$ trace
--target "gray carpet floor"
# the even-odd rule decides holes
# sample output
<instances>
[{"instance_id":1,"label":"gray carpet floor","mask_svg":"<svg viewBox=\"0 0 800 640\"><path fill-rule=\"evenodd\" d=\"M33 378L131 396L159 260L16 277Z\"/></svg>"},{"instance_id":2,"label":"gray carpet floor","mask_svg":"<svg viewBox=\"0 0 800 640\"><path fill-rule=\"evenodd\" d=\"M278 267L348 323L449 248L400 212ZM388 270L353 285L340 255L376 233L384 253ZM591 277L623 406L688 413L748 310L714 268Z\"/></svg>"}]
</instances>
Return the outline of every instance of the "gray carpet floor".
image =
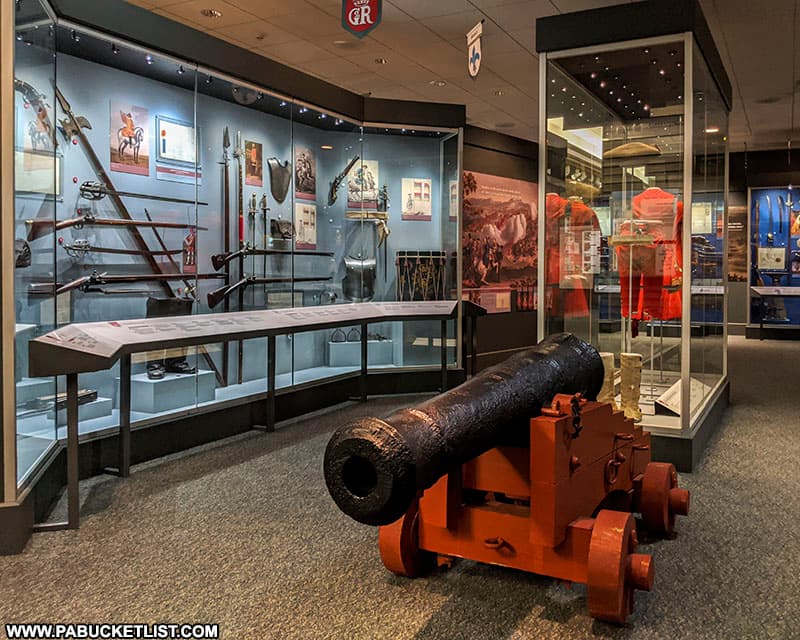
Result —
<instances>
[{"instance_id":1,"label":"gray carpet floor","mask_svg":"<svg viewBox=\"0 0 800 640\"><path fill-rule=\"evenodd\" d=\"M637 596L636 611L624 628L594 622L587 614L584 587L565 588L550 579L464 561L419 580L402 579L385 572L378 557L376 530L353 522L336 509L323 485L321 461L328 434L339 422L361 414L383 415L418 398L381 398L285 424L274 434L251 433L208 447L135 467L130 479L98 478L82 483L82 526L80 531L36 534L22 555L0 558L0 622L219 622L223 639L308 638L476 639L637 638L739 639L800 638L800 533L800 405L797 388L799 343L732 340L730 351L732 404L698 471L680 479L692 492L692 514L679 522L677 538L639 547L656 557L655 591Z\"/></svg>"}]
</instances>

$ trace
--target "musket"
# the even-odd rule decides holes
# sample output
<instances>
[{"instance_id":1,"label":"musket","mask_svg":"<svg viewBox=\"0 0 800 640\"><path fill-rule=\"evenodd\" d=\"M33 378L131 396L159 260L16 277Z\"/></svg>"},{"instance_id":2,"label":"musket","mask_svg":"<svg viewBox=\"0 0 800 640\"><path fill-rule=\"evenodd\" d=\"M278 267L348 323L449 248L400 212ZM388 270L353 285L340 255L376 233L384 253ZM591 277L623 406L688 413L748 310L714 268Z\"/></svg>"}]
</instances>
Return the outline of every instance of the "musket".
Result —
<instances>
[{"instance_id":1,"label":"musket","mask_svg":"<svg viewBox=\"0 0 800 640\"><path fill-rule=\"evenodd\" d=\"M148 228L159 228L186 229L196 226L184 223L148 220L146 221L131 219L101 218L96 217L92 214L88 213L64 220L56 221L40 218L26 220L25 223L28 228L27 235L28 240L32 241L50 232L73 228L80 229L86 226L115 226L131 228L141 227ZM139 248L139 255L147 255L151 253L145 244L145 249ZM207 230L207 227L196 227L201 230Z\"/></svg>"},{"instance_id":2,"label":"musket","mask_svg":"<svg viewBox=\"0 0 800 640\"><path fill-rule=\"evenodd\" d=\"M76 240L72 243L68 243L63 238L59 238L58 243L71 257L82 257L89 253L100 253L124 255L142 255L140 251L136 249L132 249L101 247L91 245L88 240ZM172 250L150 251L149 254L155 256L177 255L181 253L182 249L174 249Z\"/></svg>"},{"instance_id":3,"label":"musket","mask_svg":"<svg viewBox=\"0 0 800 640\"><path fill-rule=\"evenodd\" d=\"M341 185L353 167L360 158L357 154L347 165L343 171L336 176L330 184L328 199L328 206L332 206L336 201L338 197L338 190L340 189Z\"/></svg>"},{"instance_id":4,"label":"musket","mask_svg":"<svg viewBox=\"0 0 800 640\"><path fill-rule=\"evenodd\" d=\"M79 188L80 196L87 200L94 201L100 200L109 195L128 197L157 201L181 204L207 206L209 203L172 197L121 191L114 191L97 182L89 181L85 181Z\"/></svg>"},{"instance_id":5,"label":"musket","mask_svg":"<svg viewBox=\"0 0 800 640\"><path fill-rule=\"evenodd\" d=\"M248 286L254 284L270 284L300 282L322 282L332 280L332 276L326 277L269 277L247 276L237 282L212 291L208 293L207 300L209 308L214 308L223 300L238 291L241 291Z\"/></svg>"},{"instance_id":6,"label":"musket","mask_svg":"<svg viewBox=\"0 0 800 640\"><path fill-rule=\"evenodd\" d=\"M69 291L78 290L89 292L94 286L122 283L155 282L161 283L173 280L183 280L186 276L180 273L168 274L111 274L103 273L99 274L95 271L90 275L81 277L61 285L50 282L29 284L28 291L30 295L59 295ZM220 274L202 274L195 277L202 279L219 279L224 277Z\"/></svg>"},{"instance_id":7,"label":"musket","mask_svg":"<svg viewBox=\"0 0 800 640\"><path fill-rule=\"evenodd\" d=\"M333 257L335 252L297 250L297 251L273 249L265 249L255 248L247 243L243 248L234 252L215 254L211 256L212 265L217 272L224 266L233 260L240 257L245 257L249 255L259 255L263 256L274 255L297 255L314 256Z\"/></svg>"}]
</instances>

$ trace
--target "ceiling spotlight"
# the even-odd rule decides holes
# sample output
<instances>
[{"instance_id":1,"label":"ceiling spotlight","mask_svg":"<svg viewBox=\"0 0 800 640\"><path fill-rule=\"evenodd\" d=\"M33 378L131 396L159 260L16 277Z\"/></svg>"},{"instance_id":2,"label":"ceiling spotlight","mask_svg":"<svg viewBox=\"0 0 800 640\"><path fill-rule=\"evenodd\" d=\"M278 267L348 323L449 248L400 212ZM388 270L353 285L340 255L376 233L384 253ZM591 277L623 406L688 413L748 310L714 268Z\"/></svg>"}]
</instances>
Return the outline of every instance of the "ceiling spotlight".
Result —
<instances>
[{"instance_id":1,"label":"ceiling spotlight","mask_svg":"<svg viewBox=\"0 0 800 640\"><path fill-rule=\"evenodd\" d=\"M281 107L285 107L287 105L286 101L284 101L282 100L279 105Z\"/></svg>"},{"instance_id":2,"label":"ceiling spotlight","mask_svg":"<svg viewBox=\"0 0 800 640\"><path fill-rule=\"evenodd\" d=\"M22 41L24 36L24 33L22 32L18 32L16 35L16 40L18 41Z\"/></svg>"},{"instance_id":3,"label":"ceiling spotlight","mask_svg":"<svg viewBox=\"0 0 800 640\"><path fill-rule=\"evenodd\" d=\"M120 53L120 50L117 45L112 43L111 49L112 53L116 55Z\"/></svg>"},{"instance_id":4,"label":"ceiling spotlight","mask_svg":"<svg viewBox=\"0 0 800 640\"><path fill-rule=\"evenodd\" d=\"M498 89L493 91L494 95L498 96L502 96L504 95L504 91L500 89Z\"/></svg>"},{"instance_id":5,"label":"ceiling spotlight","mask_svg":"<svg viewBox=\"0 0 800 640\"><path fill-rule=\"evenodd\" d=\"M205 17L213 19L217 19L222 17L223 13L216 9L210 8L206 8L201 10L201 14Z\"/></svg>"},{"instance_id":6,"label":"ceiling spotlight","mask_svg":"<svg viewBox=\"0 0 800 640\"><path fill-rule=\"evenodd\" d=\"M596 72L592 72L590 75L590 76L592 79L596 79L597 75L597 73ZM555 82L554 80L553 82Z\"/></svg>"},{"instance_id":7,"label":"ceiling spotlight","mask_svg":"<svg viewBox=\"0 0 800 640\"><path fill-rule=\"evenodd\" d=\"M326 119L327 117L327 115L323 113L319 115L319 119Z\"/></svg>"},{"instance_id":8,"label":"ceiling spotlight","mask_svg":"<svg viewBox=\"0 0 800 640\"><path fill-rule=\"evenodd\" d=\"M185 74L185 68L182 66L184 65L179 65L177 72L181 75Z\"/></svg>"},{"instance_id":9,"label":"ceiling spotlight","mask_svg":"<svg viewBox=\"0 0 800 640\"><path fill-rule=\"evenodd\" d=\"M600 83L600 87L603 88L607 87L606 86L606 82L605 81L601 81Z\"/></svg>"},{"instance_id":10,"label":"ceiling spotlight","mask_svg":"<svg viewBox=\"0 0 800 640\"><path fill-rule=\"evenodd\" d=\"M716 126L709 126L704 129L705 134L712 134L719 133L720 129Z\"/></svg>"},{"instance_id":11,"label":"ceiling spotlight","mask_svg":"<svg viewBox=\"0 0 800 640\"><path fill-rule=\"evenodd\" d=\"M321 148L323 150L333 150L334 147L331 145L322 145Z\"/></svg>"},{"instance_id":12,"label":"ceiling spotlight","mask_svg":"<svg viewBox=\"0 0 800 640\"><path fill-rule=\"evenodd\" d=\"M80 41L80 36L73 28L70 33L71 35L72 40L76 43Z\"/></svg>"},{"instance_id":13,"label":"ceiling spotlight","mask_svg":"<svg viewBox=\"0 0 800 640\"><path fill-rule=\"evenodd\" d=\"M664 76L666 72L665 71L664 69L659 69L659 75Z\"/></svg>"},{"instance_id":14,"label":"ceiling spotlight","mask_svg":"<svg viewBox=\"0 0 800 640\"><path fill-rule=\"evenodd\" d=\"M442 80L432 80L428 82L431 86L438 87L442 87L446 86L446 82Z\"/></svg>"},{"instance_id":15,"label":"ceiling spotlight","mask_svg":"<svg viewBox=\"0 0 800 640\"><path fill-rule=\"evenodd\" d=\"M643 108L645 111L649 111L650 110L650 106L647 104L646 103L643 107Z\"/></svg>"},{"instance_id":16,"label":"ceiling spotlight","mask_svg":"<svg viewBox=\"0 0 800 640\"><path fill-rule=\"evenodd\" d=\"M145 56L145 60L148 65L152 65L153 61L153 59L152 55L148 54Z\"/></svg>"},{"instance_id":17,"label":"ceiling spotlight","mask_svg":"<svg viewBox=\"0 0 800 640\"><path fill-rule=\"evenodd\" d=\"M307 112L309 110L305 107L301 107L303 108L300 108L299 113L301 113L302 114Z\"/></svg>"},{"instance_id":18,"label":"ceiling spotlight","mask_svg":"<svg viewBox=\"0 0 800 640\"><path fill-rule=\"evenodd\" d=\"M375 64L382 65L384 65L388 63L388 59L381 57L379 57L374 59Z\"/></svg>"},{"instance_id":19,"label":"ceiling spotlight","mask_svg":"<svg viewBox=\"0 0 800 640\"><path fill-rule=\"evenodd\" d=\"M567 88L566 87L562 87L561 91L564 92L568 91L567 90Z\"/></svg>"}]
</instances>

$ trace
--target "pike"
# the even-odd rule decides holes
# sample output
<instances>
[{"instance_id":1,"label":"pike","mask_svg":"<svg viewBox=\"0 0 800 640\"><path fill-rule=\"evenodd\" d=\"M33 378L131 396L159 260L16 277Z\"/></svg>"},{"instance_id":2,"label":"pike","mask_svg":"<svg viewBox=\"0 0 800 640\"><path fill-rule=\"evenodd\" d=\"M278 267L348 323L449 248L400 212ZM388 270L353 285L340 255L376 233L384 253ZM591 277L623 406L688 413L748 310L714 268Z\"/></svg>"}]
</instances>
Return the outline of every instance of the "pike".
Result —
<instances>
[{"instance_id":1,"label":"pike","mask_svg":"<svg viewBox=\"0 0 800 640\"><path fill-rule=\"evenodd\" d=\"M222 301L237 291L241 292L248 286L254 284L269 284L299 282L323 282L332 280L332 276L328 277L269 277L247 276L233 284L224 286L208 293L207 300L209 308L214 308Z\"/></svg>"},{"instance_id":2,"label":"pike","mask_svg":"<svg viewBox=\"0 0 800 640\"><path fill-rule=\"evenodd\" d=\"M150 200L154 201L193 205L207 206L209 203L172 197L111 190L100 183L92 181L84 181L79 188L80 196L87 200L94 201L101 200L107 196L112 195Z\"/></svg>"},{"instance_id":3,"label":"pike","mask_svg":"<svg viewBox=\"0 0 800 640\"><path fill-rule=\"evenodd\" d=\"M335 253L326 251L297 251L273 249L260 249L247 244L243 248L234 252L214 254L211 258L213 268L217 271L235 259L252 255L268 256L269 255L299 255L316 256L333 257Z\"/></svg>"},{"instance_id":4,"label":"pike","mask_svg":"<svg viewBox=\"0 0 800 640\"><path fill-rule=\"evenodd\" d=\"M771 200L769 195L767 195L766 198L769 210L769 230L767 236L767 244L772 247L774 243L774 233L773 229L774 223L773 209Z\"/></svg>"},{"instance_id":5,"label":"pike","mask_svg":"<svg viewBox=\"0 0 800 640\"><path fill-rule=\"evenodd\" d=\"M336 201L338 197L338 192L343 182L352 168L360 158L357 154L347 165L343 171L336 176L330 184L328 199L328 206L332 206Z\"/></svg>"},{"instance_id":6,"label":"pike","mask_svg":"<svg viewBox=\"0 0 800 640\"><path fill-rule=\"evenodd\" d=\"M264 192L260 201L260 207L263 219L263 249L266 250L268 242L268 211L271 209L268 207L267 196ZM267 254L265 253L263 257L263 264L262 275L266 278L267 268ZM265 296L266 294L266 288L265 290Z\"/></svg>"},{"instance_id":7,"label":"pike","mask_svg":"<svg viewBox=\"0 0 800 640\"><path fill-rule=\"evenodd\" d=\"M32 241L52 231L60 231L71 228L81 229L85 226L115 226L133 228L141 227L148 228L158 228L187 229L195 226L184 223L147 220L143 221L130 218L98 218L91 213L87 213L65 220L55 221L42 218L29 219L24 222L28 228L27 239ZM145 248L139 247L140 255L147 255L151 253L145 244ZM208 230L205 226L197 229Z\"/></svg>"},{"instance_id":8,"label":"pike","mask_svg":"<svg viewBox=\"0 0 800 640\"><path fill-rule=\"evenodd\" d=\"M223 207L224 211L223 220L223 248L225 252L231 252L230 229L231 224L230 215L230 182L229 149L231 144L228 126L226 126L223 132L223 158L222 163L224 167L223 172ZM229 367L229 344L226 340L223 345L222 356L222 366L224 382L223 386L227 386ZM230 283L230 264L225 264L225 273L226 283ZM225 313L230 311L230 303L226 297L224 308Z\"/></svg>"}]
</instances>

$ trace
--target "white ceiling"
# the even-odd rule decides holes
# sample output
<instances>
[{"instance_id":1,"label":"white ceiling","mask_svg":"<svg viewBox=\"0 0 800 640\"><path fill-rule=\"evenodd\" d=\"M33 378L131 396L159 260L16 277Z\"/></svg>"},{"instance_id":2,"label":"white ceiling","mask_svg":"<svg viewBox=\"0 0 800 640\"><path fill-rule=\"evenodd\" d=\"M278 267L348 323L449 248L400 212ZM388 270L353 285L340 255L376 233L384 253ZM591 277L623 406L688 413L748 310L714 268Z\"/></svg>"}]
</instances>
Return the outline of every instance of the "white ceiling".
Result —
<instances>
[{"instance_id":1,"label":"white ceiling","mask_svg":"<svg viewBox=\"0 0 800 640\"><path fill-rule=\"evenodd\" d=\"M136 4L359 93L380 97L466 104L468 123L533 140L538 138L538 57L535 51L535 19L542 16L616 4L621 0L383 0L383 22L361 41L342 30L340 0L128 0ZM797 0L700 0L733 85L734 100L730 136L732 150L786 147L792 131L792 91L800 92L796 82L798 63ZM475 81L467 75L465 34L482 18L484 22L482 70ZM200 10L211 7L223 13L218 19L205 18ZM436 79L447 82L442 88L430 85ZM795 145L800 148L800 134L795 132ZM797 109L795 127L800 129L800 119Z\"/></svg>"}]
</instances>

